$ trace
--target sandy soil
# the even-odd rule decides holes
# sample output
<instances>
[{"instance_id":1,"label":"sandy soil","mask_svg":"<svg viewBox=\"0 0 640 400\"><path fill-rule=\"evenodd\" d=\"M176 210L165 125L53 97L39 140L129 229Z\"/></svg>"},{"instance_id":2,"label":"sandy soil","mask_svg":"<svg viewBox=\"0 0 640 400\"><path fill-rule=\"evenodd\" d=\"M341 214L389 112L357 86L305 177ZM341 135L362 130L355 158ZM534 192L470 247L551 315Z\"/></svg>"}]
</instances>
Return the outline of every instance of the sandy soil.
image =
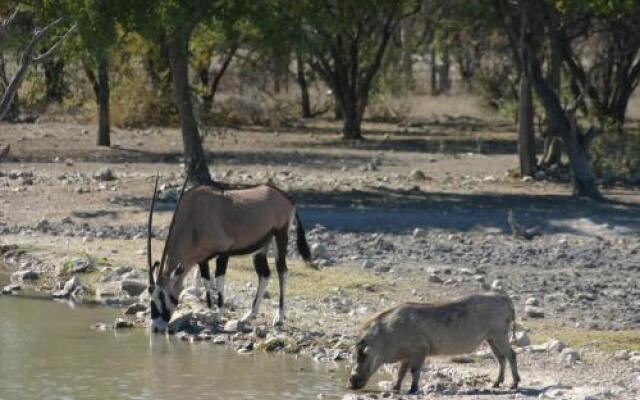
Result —
<instances>
[{"instance_id":1,"label":"sandy soil","mask_svg":"<svg viewBox=\"0 0 640 400\"><path fill-rule=\"evenodd\" d=\"M500 288L513 296L522 328L536 345L555 338L578 350L580 360L574 362L543 346L519 346L523 391L482 391L497 371L495 362L474 354L470 364L454 364L445 359L434 362L423 375L423 397L444 398L456 392L462 398L637 398L640 382L640 324L640 289L637 278L640 270L640 191L636 188L604 188L608 203L572 199L567 184L545 180L523 181L507 171L517 166L513 128L509 124L473 118L436 118L403 125L371 124L365 126L367 140L360 143L341 143L337 124L328 121L300 122L299 126L275 131L261 128L219 129L204 138L215 178L238 183L273 182L296 198L321 270L305 269L292 250L287 337L311 343L302 351L317 359L344 358L360 322L372 313L403 300L425 301L448 298L474 290ZM3 261L9 272L32 270L41 274L34 285L50 292L74 274L68 272L86 258L93 264L92 272L77 273L90 295L107 277L126 271L131 279L144 279L144 232L153 177L159 170L163 186L155 224L154 253L159 254L181 180L181 141L175 129L115 130L112 149L98 149L94 144L93 127L61 123L0 125L0 145L10 144L12 160L0 164L0 239ZM256 284L249 258L232 259L228 278L229 320L241 315L251 301ZM529 241L513 237L506 216L512 209L518 224L534 228L540 235ZM267 328L274 308L269 299L255 325ZM545 318L528 318L525 303L534 297ZM93 176L108 167L116 179L104 181ZM388 396L383 391L360 396ZM274 300L278 285L269 287ZM258 339L239 337L237 342Z\"/></svg>"}]
</instances>

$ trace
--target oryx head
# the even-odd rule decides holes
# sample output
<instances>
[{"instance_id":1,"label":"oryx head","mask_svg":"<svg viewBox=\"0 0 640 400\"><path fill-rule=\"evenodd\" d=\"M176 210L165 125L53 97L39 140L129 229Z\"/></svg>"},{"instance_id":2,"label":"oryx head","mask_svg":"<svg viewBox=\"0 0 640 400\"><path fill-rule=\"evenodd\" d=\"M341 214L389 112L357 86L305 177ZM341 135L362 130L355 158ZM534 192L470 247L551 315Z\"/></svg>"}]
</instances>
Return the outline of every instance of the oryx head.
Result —
<instances>
[{"instance_id":1,"label":"oryx head","mask_svg":"<svg viewBox=\"0 0 640 400\"><path fill-rule=\"evenodd\" d=\"M152 264L151 247L151 235L152 219L156 195L158 180L157 174L152 198L148 223L147 242L147 257L149 272L149 284L148 291L150 295L150 306L151 328L152 332L164 332L167 328L169 322L173 313L176 309L178 304L178 298L182 280L184 266L180 264L175 264L171 262L167 262L167 244L170 238L175 220L176 214L181 202L188 178L185 178L171 222L160 262L156 261ZM165 264L169 266L165 268Z\"/></svg>"}]
</instances>

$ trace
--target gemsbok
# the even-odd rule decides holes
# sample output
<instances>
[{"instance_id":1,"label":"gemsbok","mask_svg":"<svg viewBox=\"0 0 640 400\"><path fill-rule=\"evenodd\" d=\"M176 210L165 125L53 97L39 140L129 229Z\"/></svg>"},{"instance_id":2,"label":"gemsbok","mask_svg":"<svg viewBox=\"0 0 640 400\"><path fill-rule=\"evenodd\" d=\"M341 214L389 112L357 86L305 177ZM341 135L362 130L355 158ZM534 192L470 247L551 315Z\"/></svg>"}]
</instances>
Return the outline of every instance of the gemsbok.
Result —
<instances>
[{"instance_id":1,"label":"gemsbok","mask_svg":"<svg viewBox=\"0 0 640 400\"><path fill-rule=\"evenodd\" d=\"M151 229L158 179L157 175L152 197L148 223L147 254L149 270L149 283L151 322L151 330L156 333L165 331L173 313L177 307L183 279L192 267L197 264L207 289L207 302L210 307L217 300L217 319L222 318L224 311L224 278L229 256L253 254L253 264L258 277L258 288L250 310L241 319L242 324L248 322L256 317L270 277L267 254L271 241L275 238L276 250L275 264L278 274L280 294L279 305L273 325L283 325L285 317L284 295L288 268L286 262L289 229L295 218L298 251L306 263L310 265L311 256L303 227L293 202L287 194L269 183L236 190L223 190L224 186L208 185L196 186L185 191L187 180L183 184L171 222L160 262L151 263ZM209 261L217 256L215 279L210 279Z\"/></svg>"}]
</instances>

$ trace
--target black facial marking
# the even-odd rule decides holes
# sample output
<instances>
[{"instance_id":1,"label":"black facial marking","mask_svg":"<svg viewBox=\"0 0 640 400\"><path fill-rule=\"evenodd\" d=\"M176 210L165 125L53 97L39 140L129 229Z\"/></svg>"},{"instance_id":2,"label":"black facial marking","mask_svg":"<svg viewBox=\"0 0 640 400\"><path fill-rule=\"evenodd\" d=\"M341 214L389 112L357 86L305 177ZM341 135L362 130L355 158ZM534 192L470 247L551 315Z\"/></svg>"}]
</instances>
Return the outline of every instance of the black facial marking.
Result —
<instances>
[{"instance_id":1,"label":"black facial marking","mask_svg":"<svg viewBox=\"0 0 640 400\"><path fill-rule=\"evenodd\" d=\"M170 320L170 314L165 301L161 291L161 295L159 297L161 305L161 314L162 318L165 322L169 322Z\"/></svg>"},{"instance_id":2,"label":"black facial marking","mask_svg":"<svg viewBox=\"0 0 640 400\"><path fill-rule=\"evenodd\" d=\"M169 294L169 299L174 306L177 306L178 304L178 299L174 296L171 294Z\"/></svg>"},{"instance_id":3,"label":"black facial marking","mask_svg":"<svg viewBox=\"0 0 640 400\"><path fill-rule=\"evenodd\" d=\"M156 319L156 318L160 317L160 313L158 310L156 305L154 301L151 301L151 304L150 309L151 313L150 315L152 319Z\"/></svg>"}]
</instances>

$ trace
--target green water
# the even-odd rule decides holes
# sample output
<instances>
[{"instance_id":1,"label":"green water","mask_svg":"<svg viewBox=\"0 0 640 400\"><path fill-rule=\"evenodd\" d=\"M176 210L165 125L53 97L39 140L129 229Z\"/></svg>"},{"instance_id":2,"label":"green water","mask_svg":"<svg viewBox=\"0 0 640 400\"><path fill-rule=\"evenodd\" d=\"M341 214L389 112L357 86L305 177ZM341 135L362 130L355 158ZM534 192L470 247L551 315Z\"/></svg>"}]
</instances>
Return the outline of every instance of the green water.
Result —
<instances>
[{"instance_id":1,"label":"green water","mask_svg":"<svg viewBox=\"0 0 640 400\"><path fill-rule=\"evenodd\" d=\"M320 392L335 398L345 393L346 373L345 366L318 364L306 358L264 354L240 355L225 347L206 343L185 343L171 337L151 335L140 329L124 333L91 331L88 327L97 322L112 323L119 312L108 308L80 306L21 296L0 296L0 400L23 399L315 399Z\"/></svg>"}]
</instances>

